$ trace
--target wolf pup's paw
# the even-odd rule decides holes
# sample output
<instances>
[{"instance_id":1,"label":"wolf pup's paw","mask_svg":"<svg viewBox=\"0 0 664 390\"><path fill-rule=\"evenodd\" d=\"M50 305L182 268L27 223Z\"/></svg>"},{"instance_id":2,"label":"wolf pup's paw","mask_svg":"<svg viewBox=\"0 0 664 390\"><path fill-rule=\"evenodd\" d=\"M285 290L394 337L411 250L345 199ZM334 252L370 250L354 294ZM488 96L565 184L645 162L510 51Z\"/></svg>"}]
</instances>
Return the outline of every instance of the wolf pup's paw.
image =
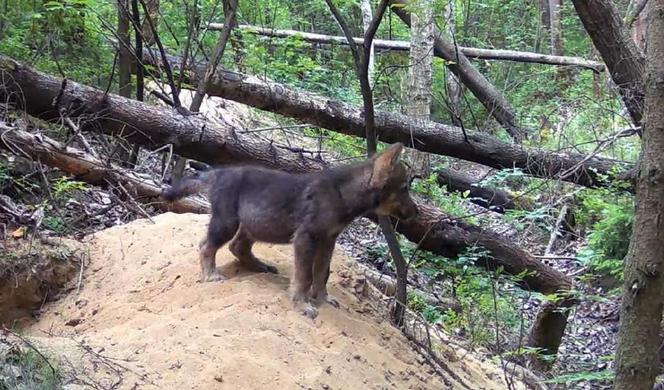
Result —
<instances>
[{"instance_id":1,"label":"wolf pup's paw","mask_svg":"<svg viewBox=\"0 0 664 390\"><path fill-rule=\"evenodd\" d=\"M325 301L329 304L338 309L339 307L340 309L340 304L338 300L334 297L330 295L328 295L325 297Z\"/></svg>"},{"instance_id":2,"label":"wolf pup's paw","mask_svg":"<svg viewBox=\"0 0 664 390\"><path fill-rule=\"evenodd\" d=\"M318 309L310 303L308 302L301 302L295 305L296 310L305 316L313 320L314 319L318 316Z\"/></svg>"},{"instance_id":3,"label":"wolf pup's paw","mask_svg":"<svg viewBox=\"0 0 664 390\"><path fill-rule=\"evenodd\" d=\"M279 273L277 268L275 266L264 263L259 261L252 267L248 268L253 269L258 272L268 273L277 274Z\"/></svg>"},{"instance_id":4,"label":"wolf pup's paw","mask_svg":"<svg viewBox=\"0 0 664 390\"><path fill-rule=\"evenodd\" d=\"M212 272L207 274L203 274L201 278L201 282L220 282L225 280L225 278L220 272L216 270Z\"/></svg>"},{"instance_id":5,"label":"wolf pup's paw","mask_svg":"<svg viewBox=\"0 0 664 390\"><path fill-rule=\"evenodd\" d=\"M320 304L321 303L325 302L336 308L340 308L340 304L336 298L326 293L323 294L319 293L313 293L311 298L315 302Z\"/></svg>"}]
</instances>

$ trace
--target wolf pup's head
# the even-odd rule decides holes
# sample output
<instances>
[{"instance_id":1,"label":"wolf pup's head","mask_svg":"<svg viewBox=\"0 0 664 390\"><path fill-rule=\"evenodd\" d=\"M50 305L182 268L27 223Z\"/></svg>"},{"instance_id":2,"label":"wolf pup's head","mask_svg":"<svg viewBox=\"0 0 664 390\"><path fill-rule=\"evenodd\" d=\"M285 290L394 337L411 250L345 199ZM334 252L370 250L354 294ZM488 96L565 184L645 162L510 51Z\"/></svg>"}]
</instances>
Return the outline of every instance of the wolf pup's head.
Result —
<instances>
[{"instance_id":1,"label":"wolf pup's head","mask_svg":"<svg viewBox=\"0 0 664 390\"><path fill-rule=\"evenodd\" d=\"M402 143L396 143L383 152L375 156L370 160L372 164L372 172L369 184L370 190L377 192L377 205L374 209L376 214L385 216L390 215L405 220L409 219L417 215L418 209L410 195L409 190L410 185L409 172L405 165L399 160L404 147Z\"/></svg>"}]
</instances>

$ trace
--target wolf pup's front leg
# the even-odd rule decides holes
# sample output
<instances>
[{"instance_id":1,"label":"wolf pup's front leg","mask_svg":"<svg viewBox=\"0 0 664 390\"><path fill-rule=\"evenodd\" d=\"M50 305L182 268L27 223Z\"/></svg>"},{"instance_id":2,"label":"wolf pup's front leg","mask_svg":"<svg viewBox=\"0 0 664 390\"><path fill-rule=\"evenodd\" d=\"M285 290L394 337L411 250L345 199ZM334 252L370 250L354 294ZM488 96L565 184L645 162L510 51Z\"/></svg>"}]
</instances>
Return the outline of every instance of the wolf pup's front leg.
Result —
<instances>
[{"instance_id":1,"label":"wolf pup's front leg","mask_svg":"<svg viewBox=\"0 0 664 390\"><path fill-rule=\"evenodd\" d=\"M313 280L310 295L312 300L318 302L326 302L335 307L340 308L339 302L333 297L328 294L326 286L329 278L331 259L335 244L336 239L328 239L319 241L313 265Z\"/></svg>"},{"instance_id":2,"label":"wolf pup's front leg","mask_svg":"<svg viewBox=\"0 0 664 390\"><path fill-rule=\"evenodd\" d=\"M295 310L312 319L316 318L318 314L318 310L310 303L309 292L311 288L313 276L313 269L312 265L316 250L316 245L310 234L297 232L294 241L295 262L294 263L294 272L292 284L292 299Z\"/></svg>"}]
</instances>

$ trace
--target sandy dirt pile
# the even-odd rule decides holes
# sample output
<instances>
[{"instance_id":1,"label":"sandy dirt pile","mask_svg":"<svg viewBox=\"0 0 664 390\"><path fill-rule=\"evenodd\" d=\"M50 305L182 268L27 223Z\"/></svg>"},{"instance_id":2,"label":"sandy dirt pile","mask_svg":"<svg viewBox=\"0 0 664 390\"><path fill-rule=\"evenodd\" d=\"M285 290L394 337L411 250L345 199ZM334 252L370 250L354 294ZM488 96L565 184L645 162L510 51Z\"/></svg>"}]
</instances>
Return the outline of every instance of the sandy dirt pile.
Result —
<instances>
[{"instance_id":1,"label":"sandy dirt pile","mask_svg":"<svg viewBox=\"0 0 664 390\"><path fill-rule=\"evenodd\" d=\"M27 330L39 345L64 359L64 366L79 372L79 383L115 385L119 388L210 389L381 389L385 388L406 389L502 389L501 374L496 367L467 356L448 365L463 381L438 376L411 347L402 335L383 320L366 312L366 303L354 295L344 282L355 270L338 252L333 260L330 293L339 299L342 309L322 305L318 319L312 321L292 310L288 290L292 259L292 246L256 245L255 252L258 257L278 267L281 275L257 274L242 270L225 247L217 254L217 263L228 280L222 283L200 283L197 252L208 218L204 215L166 213L154 218L111 228L88 238L90 262L86 267L80 291L48 305L39 320Z\"/></svg>"}]
</instances>

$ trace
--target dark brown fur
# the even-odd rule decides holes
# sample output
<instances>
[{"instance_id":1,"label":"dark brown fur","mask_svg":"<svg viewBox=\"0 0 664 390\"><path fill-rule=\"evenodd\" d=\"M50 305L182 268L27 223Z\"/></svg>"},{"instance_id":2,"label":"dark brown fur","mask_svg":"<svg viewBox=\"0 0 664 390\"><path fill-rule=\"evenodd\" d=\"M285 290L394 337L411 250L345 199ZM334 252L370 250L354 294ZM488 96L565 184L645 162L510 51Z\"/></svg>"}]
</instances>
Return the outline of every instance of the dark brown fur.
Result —
<instances>
[{"instance_id":1,"label":"dark brown fur","mask_svg":"<svg viewBox=\"0 0 664 390\"><path fill-rule=\"evenodd\" d=\"M256 241L280 244L293 242L295 255L293 286L293 301L297 309L313 319L318 313L312 302L325 300L338 308L338 302L327 294L326 286L329 275L331 255L338 235L355 218L371 212L381 215L391 215L405 220L417 214L417 208L409 194L409 178L405 166L398 160L404 145L396 144L384 152L362 163L337 167L311 174L293 174L251 166L219 168L205 173L200 177L185 179L163 193L163 198L171 201L208 188L211 207L211 216L206 239L201 243L200 260L203 281L218 281L224 278L216 269L215 258L217 250L230 241L229 249L245 267L255 271L277 273L275 266L263 263L252 254L252 246Z\"/></svg>"}]
</instances>

